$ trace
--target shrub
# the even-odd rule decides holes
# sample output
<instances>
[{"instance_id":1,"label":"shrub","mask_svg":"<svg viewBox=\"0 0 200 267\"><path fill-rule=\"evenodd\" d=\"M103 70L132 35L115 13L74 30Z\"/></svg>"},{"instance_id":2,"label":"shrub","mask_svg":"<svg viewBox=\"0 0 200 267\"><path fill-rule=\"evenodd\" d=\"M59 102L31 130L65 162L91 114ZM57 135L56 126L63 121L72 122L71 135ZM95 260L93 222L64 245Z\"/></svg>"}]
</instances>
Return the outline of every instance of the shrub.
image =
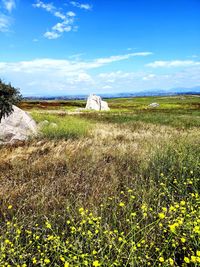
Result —
<instances>
[{"instance_id":1,"label":"shrub","mask_svg":"<svg viewBox=\"0 0 200 267\"><path fill-rule=\"evenodd\" d=\"M0 80L0 123L3 117L7 116L13 112L13 104L17 104L22 98L21 93L20 95L19 89L14 88L11 84L6 84Z\"/></svg>"}]
</instances>

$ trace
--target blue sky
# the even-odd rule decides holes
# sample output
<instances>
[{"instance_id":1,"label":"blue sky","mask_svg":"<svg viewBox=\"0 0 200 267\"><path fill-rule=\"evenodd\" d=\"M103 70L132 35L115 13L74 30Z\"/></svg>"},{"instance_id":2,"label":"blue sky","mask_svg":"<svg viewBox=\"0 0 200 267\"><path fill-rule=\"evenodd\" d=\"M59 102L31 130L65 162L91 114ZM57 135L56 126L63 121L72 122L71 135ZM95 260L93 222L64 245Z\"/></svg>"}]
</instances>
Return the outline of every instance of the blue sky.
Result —
<instances>
[{"instance_id":1,"label":"blue sky","mask_svg":"<svg viewBox=\"0 0 200 267\"><path fill-rule=\"evenodd\" d=\"M136 92L154 89L165 89L180 87L192 87L200 85L200 0L194 0L85 0L40 0L0 0L0 76L5 82L10 82L15 86L20 88L23 94L27 96L58 95L101 93Z\"/></svg>"}]
</instances>

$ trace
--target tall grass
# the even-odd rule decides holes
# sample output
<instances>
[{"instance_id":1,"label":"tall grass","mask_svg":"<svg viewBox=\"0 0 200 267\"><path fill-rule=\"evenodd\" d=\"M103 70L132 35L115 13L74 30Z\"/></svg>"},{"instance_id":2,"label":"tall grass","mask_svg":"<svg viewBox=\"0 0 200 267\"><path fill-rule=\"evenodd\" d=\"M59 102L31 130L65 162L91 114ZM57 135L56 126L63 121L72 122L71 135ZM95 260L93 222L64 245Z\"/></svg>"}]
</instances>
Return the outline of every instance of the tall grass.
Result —
<instances>
[{"instance_id":1,"label":"tall grass","mask_svg":"<svg viewBox=\"0 0 200 267\"><path fill-rule=\"evenodd\" d=\"M92 133L85 138L60 138L55 137L45 141L31 141L21 146L4 147L0 148L0 179L1 183L0 198L1 203L0 212L1 219L0 228L0 266L74 266L166 266L199 266L200 262L199 238L200 232L200 199L199 195L200 183L200 145L199 132L197 128L186 129L128 120L124 123L111 122L114 117L111 113L109 123L99 120L100 115L96 115L96 127L90 128L90 123L81 118L71 118L40 114L33 117L39 122L47 119L51 123L56 123L58 128L70 120L78 127L79 123L83 122L83 129L87 124Z\"/></svg>"},{"instance_id":2,"label":"tall grass","mask_svg":"<svg viewBox=\"0 0 200 267\"><path fill-rule=\"evenodd\" d=\"M43 114L38 113L34 112L36 113L32 113L33 118L35 119L37 123L41 123L40 132L41 132L43 137L45 138L52 139L67 139L72 138L72 139L86 136L89 134L89 130L91 130L91 123L83 119L71 117L70 116Z\"/></svg>"}]
</instances>

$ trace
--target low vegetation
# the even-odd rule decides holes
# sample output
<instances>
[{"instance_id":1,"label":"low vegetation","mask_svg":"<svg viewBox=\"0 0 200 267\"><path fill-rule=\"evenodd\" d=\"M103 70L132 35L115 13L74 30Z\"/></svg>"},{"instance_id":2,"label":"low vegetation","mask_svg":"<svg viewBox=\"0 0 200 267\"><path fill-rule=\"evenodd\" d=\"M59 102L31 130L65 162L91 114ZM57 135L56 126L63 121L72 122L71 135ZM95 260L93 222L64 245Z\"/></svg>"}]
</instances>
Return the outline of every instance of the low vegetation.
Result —
<instances>
[{"instance_id":1,"label":"low vegetation","mask_svg":"<svg viewBox=\"0 0 200 267\"><path fill-rule=\"evenodd\" d=\"M38 124L41 123L41 135L43 138L52 139L74 139L85 136L90 133L89 132L91 125L88 121L70 116L55 115L47 114L42 114L34 112L32 115L35 120Z\"/></svg>"},{"instance_id":2,"label":"low vegetation","mask_svg":"<svg viewBox=\"0 0 200 267\"><path fill-rule=\"evenodd\" d=\"M38 112L32 114L38 123L47 120L48 125L42 127L42 134L38 139L14 146L4 146L0 148L0 177L1 181L0 199L1 203L0 212L1 219L0 256L0 266L73 266L176 266L200 266L200 194L200 149L199 126L199 109L191 104L196 101L187 101L188 107L179 108L172 110L173 116L158 109L143 109L144 99L140 110L138 107L128 112L123 109L106 113L89 112L74 115L46 114ZM170 104L172 100L165 98L165 105ZM121 100L113 100L112 105ZM146 107L149 100L147 97Z\"/></svg>"}]
</instances>

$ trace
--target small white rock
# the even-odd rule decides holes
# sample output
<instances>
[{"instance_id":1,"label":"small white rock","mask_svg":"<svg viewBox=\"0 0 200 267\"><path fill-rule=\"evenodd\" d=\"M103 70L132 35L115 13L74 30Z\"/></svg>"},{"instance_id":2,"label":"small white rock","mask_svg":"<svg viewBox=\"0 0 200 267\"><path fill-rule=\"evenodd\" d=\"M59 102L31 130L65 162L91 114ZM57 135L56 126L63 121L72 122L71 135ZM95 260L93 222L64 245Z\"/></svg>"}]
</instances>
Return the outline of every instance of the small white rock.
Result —
<instances>
[{"instance_id":1,"label":"small white rock","mask_svg":"<svg viewBox=\"0 0 200 267\"><path fill-rule=\"evenodd\" d=\"M161 106L157 103L152 103L148 106L154 108Z\"/></svg>"},{"instance_id":2,"label":"small white rock","mask_svg":"<svg viewBox=\"0 0 200 267\"><path fill-rule=\"evenodd\" d=\"M55 123L50 123L50 125L49 126L53 128L57 128L59 126Z\"/></svg>"}]
</instances>

